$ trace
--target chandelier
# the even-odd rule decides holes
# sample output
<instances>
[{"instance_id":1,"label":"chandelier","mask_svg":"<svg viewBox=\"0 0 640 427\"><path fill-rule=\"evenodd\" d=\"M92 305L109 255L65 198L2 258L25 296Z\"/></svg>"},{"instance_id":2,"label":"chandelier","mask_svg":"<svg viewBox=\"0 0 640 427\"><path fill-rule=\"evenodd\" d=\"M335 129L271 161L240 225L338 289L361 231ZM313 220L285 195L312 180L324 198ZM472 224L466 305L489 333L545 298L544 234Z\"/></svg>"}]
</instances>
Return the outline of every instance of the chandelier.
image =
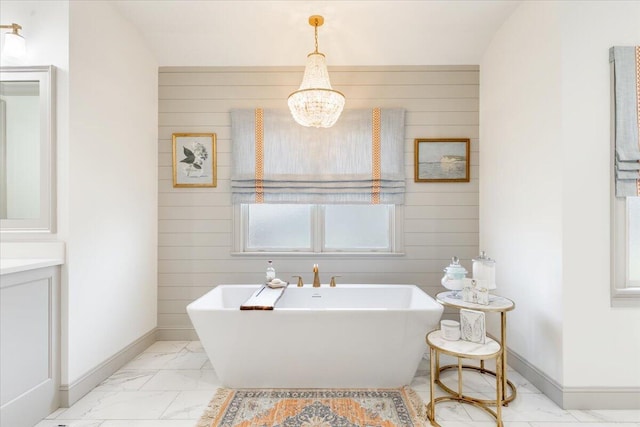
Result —
<instances>
[{"instance_id":1,"label":"chandelier","mask_svg":"<svg viewBox=\"0 0 640 427\"><path fill-rule=\"evenodd\" d=\"M298 90L290 94L288 98L288 104L294 120L301 125L309 127L326 128L333 126L340 116L345 104L345 96L340 92L332 89L324 55L318 51L318 27L324 24L324 17L317 15L309 17L309 24L315 27L315 51L308 55L303 80Z\"/></svg>"}]
</instances>

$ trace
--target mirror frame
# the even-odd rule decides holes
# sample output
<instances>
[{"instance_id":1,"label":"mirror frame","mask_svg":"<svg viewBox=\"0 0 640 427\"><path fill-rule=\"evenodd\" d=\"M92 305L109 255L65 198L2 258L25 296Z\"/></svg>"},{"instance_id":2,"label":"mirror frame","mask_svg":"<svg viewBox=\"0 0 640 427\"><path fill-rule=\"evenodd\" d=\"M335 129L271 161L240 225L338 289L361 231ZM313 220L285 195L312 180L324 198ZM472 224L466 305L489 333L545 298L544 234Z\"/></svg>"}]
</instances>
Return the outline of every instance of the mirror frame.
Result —
<instances>
[{"instance_id":1,"label":"mirror frame","mask_svg":"<svg viewBox=\"0 0 640 427\"><path fill-rule=\"evenodd\" d=\"M0 231L3 235L19 233L53 233L55 229L55 164L54 160L55 104L55 66L6 66L0 68L0 81L38 81L40 88L40 208L39 217L34 219L0 219Z\"/></svg>"}]
</instances>

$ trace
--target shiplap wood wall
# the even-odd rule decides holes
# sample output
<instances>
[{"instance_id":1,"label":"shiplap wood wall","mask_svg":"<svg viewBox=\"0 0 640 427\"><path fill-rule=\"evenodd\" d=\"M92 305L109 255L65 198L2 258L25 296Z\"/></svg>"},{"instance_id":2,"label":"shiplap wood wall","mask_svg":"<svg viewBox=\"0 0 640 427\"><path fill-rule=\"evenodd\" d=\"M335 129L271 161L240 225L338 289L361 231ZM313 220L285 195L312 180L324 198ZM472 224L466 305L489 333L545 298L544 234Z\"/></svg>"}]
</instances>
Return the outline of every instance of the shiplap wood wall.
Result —
<instances>
[{"instance_id":1,"label":"shiplap wood wall","mask_svg":"<svg viewBox=\"0 0 640 427\"><path fill-rule=\"evenodd\" d=\"M286 108L286 97L299 86L304 69L296 67L162 67L159 73L159 253L158 325L161 339L181 339L194 338L192 326L185 309L186 305L219 284L259 283L263 279L267 259L273 259L278 277L288 280L291 275L303 275L307 284L312 282L312 264L319 263L322 282L327 283L331 275L342 275L338 283L415 283L432 296L443 289L440 284L443 268L449 264L451 255L458 255L467 269L471 269L471 260L478 252L479 71L477 66L410 66L406 67L334 67L330 69L332 85L346 95L347 108L400 107L405 109L405 156L407 191L403 217L405 255L381 257L247 256L232 255L232 210L230 190L231 141L230 110L234 108ZM471 137L471 181L467 183L414 183L414 138L448 138ZM218 188L172 188L172 132L212 132L217 134Z\"/></svg>"}]
</instances>

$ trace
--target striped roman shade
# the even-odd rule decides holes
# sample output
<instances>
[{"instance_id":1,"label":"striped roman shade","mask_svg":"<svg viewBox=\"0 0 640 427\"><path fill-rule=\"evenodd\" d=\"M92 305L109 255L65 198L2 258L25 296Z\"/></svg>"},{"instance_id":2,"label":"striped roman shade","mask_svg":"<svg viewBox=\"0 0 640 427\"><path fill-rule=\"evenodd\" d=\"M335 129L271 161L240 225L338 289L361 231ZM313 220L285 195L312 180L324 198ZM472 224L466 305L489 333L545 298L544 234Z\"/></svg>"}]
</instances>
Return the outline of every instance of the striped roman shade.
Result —
<instances>
[{"instance_id":1,"label":"striped roman shade","mask_svg":"<svg viewBox=\"0 0 640 427\"><path fill-rule=\"evenodd\" d=\"M640 46L631 47L611 47L610 52L610 61L613 66L615 109L615 163L616 197L640 196L640 141L639 137L640 129Z\"/></svg>"},{"instance_id":2,"label":"striped roman shade","mask_svg":"<svg viewBox=\"0 0 640 427\"><path fill-rule=\"evenodd\" d=\"M345 110L337 123L331 128L309 128L297 125L288 110L235 110L231 111L232 135L232 173L231 184L234 203L306 203L329 204L403 204L405 188L404 155L404 109L375 109L363 110Z\"/></svg>"}]
</instances>

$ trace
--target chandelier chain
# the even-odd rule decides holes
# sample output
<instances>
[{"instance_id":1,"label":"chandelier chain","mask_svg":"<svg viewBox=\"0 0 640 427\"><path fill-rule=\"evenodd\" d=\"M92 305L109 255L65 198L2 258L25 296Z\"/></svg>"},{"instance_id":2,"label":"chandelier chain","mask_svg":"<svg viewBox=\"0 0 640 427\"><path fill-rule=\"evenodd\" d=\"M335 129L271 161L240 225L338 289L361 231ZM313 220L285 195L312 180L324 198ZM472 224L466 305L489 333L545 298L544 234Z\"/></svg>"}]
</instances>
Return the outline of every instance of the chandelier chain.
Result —
<instances>
[{"instance_id":1,"label":"chandelier chain","mask_svg":"<svg viewBox=\"0 0 640 427\"><path fill-rule=\"evenodd\" d=\"M318 19L316 18L314 26L315 34L315 52L313 53L319 53L318 50Z\"/></svg>"}]
</instances>

